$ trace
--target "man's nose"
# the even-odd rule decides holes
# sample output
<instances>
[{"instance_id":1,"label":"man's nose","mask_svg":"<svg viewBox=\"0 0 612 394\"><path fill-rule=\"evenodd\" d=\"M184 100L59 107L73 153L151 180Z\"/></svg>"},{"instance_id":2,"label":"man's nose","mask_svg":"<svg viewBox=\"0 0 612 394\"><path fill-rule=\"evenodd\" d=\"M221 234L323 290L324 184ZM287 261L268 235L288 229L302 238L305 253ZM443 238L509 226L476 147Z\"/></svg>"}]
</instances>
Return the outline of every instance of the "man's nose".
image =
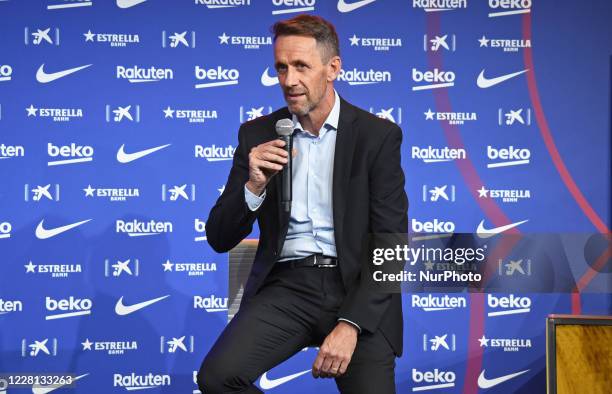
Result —
<instances>
[{"instance_id":1,"label":"man's nose","mask_svg":"<svg viewBox=\"0 0 612 394\"><path fill-rule=\"evenodd\" d=\"M297 74L290 66L285 73L285 78L284 83L286 87L289 87L296 86L298 81Z\"/></svg>"}]
</instances>

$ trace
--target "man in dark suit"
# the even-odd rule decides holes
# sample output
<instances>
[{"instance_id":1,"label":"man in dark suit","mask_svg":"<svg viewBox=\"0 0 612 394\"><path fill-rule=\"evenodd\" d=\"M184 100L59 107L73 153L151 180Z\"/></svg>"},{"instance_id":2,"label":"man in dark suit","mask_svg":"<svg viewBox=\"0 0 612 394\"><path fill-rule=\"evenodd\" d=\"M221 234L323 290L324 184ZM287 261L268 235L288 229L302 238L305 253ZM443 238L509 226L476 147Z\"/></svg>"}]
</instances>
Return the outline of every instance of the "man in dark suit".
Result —
<instances>
[{"instance_id":1,"label":"man in dark suit","mask_svg":"<svg viewBox=\"0 0 612 394\"><path fill-rule=\"evenodd\" d=\"M203 393L261 393L253 383L259 376L308 345L321 347L311 372L316 377L334 377L341 393L395 393L394 373L395 359L402 351L402 311L400 294L373 291L370 287L362 258L369 234L404 234L408 232L407 206L400 152L402 133L398 126L355 107L339 97L332 84L341 70L337 35L332 24L319 17L303 15L273 25L275 65L287 107L242 125L231 171L224 191L211 211L207 223L207 240L217 252L228 252L251 232L256 219L260 229L260 240L240 310L224 330L204 360L198 375L198 383ZM275 176L289 160L283 142L276 137L275 123L282 118L291 118L294 124L293 181L293 200L290 214L281 208L280 176Z\"/></svg>"}]
</instances>

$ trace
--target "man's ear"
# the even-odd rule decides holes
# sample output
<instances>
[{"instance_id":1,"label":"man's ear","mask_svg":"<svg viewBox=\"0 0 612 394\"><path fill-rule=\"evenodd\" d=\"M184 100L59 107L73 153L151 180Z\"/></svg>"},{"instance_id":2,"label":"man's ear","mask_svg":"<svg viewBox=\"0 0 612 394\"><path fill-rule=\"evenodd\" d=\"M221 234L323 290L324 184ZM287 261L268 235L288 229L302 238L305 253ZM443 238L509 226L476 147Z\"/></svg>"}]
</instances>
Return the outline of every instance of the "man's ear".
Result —
<instances>
[{"instance_id":1,"label":"man's ear","mask_svg":"<svg viewBox=\"0 0 612 394\"><path fill-rule=\"evenodd\" d=\"M339 56L335 56L330 59L330 60L328 64L328 70L327 81L329 82L334 81L337 77L341 69L342 64L341 60Z\"/></svg>"}]
</instances>

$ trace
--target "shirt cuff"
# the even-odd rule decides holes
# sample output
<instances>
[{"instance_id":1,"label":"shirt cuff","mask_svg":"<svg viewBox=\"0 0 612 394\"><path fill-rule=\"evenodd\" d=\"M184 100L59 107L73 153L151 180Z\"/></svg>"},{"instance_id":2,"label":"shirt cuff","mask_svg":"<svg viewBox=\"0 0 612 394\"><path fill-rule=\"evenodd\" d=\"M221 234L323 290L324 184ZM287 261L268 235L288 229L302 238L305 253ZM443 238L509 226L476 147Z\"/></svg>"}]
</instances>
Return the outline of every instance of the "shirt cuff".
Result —
<instances>
[{"instance_id":1,"label":"shirt cuff","mask_svg":"<svg viewBox=\"0 0 612 394\"><path fill-rule=\"evenodd\" d=\"M362 331L359 325L347 319L343 318L339 318L336 320L341 321L343 321L348 323L352 325L356 328L357 328L359 334L361 334Z\"/></svg>"},{"instance_id":2,"label":"shirt cuff","mask_svg":"<svg viewBox=\"0 0 612 394\"><path fill-rule=\"evenodd\" d=\"M248 206L251 211L256 211L260 206L264 200L266 196L266 192L265 189L261 196L258 196L251 192L245 185L244 188L245 196L245 200Z\"/></svg>"}]
</instances>

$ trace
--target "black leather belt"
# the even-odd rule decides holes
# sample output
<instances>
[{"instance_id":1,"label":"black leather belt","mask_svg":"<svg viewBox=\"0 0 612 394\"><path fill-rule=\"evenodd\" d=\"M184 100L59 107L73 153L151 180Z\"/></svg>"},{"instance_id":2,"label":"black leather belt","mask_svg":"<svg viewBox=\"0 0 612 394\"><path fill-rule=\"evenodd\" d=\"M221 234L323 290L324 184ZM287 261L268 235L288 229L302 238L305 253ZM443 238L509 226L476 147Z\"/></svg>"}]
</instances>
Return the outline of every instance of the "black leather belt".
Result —
<instances>
[{"instance_id":1,"label":"black leather belt","mask_svg":"<svg viewBox=\"0 0 612 394\"><path fill-rule=\"evenodd\" d=\"M297 259L286 261L277 262L276 265L280 267L284 266L288 268L310 267L325 268L333 268L338 266L338 259L334 257L325 256L320 254L314 254L307 257L301 259Z\"/></svg>"}]
</instances>

